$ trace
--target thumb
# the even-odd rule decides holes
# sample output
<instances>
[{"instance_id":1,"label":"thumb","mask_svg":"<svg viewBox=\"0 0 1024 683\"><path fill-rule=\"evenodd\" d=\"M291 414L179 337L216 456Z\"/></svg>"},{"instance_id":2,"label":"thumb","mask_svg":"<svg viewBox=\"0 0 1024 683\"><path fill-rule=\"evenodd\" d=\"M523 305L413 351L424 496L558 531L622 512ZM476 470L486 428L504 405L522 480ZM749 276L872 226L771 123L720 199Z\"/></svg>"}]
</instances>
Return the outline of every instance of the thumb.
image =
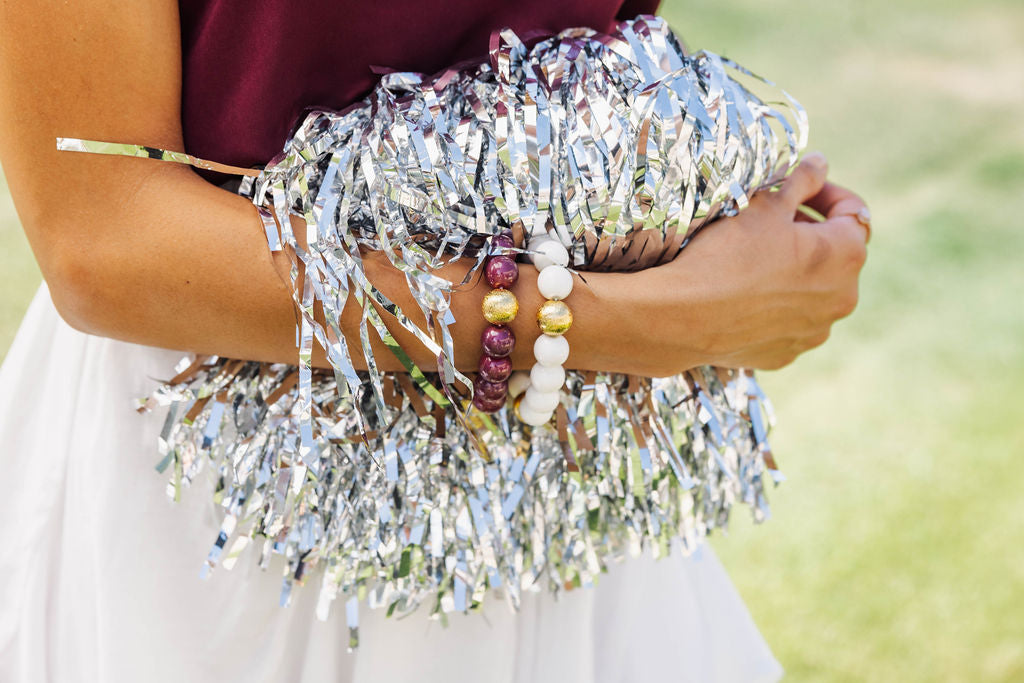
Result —
<instances>
[{"instance_id":1,"label":"thumb","mask_svg":"<svg viewBox=\"0 0 1024 683\"><path fill-rule=\"evenodd\" d=\"M795 211L797 207L820 192L824 186L828 169L828 162L824 155L819 152L814 152L807 155L783 183L778 194L780 200Z\"/></svg>"}]
</instances>

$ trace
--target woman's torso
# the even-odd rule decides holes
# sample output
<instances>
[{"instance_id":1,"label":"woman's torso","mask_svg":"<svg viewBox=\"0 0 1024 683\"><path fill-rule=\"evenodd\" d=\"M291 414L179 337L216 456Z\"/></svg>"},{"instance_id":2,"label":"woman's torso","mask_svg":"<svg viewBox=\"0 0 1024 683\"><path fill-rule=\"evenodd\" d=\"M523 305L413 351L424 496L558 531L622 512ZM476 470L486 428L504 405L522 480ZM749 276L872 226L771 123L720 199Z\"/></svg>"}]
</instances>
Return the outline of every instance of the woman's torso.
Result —
<instances>
[{"instance_id":1,"label":"woman's torso","mask_svg":"<svg viewBox=\"0 0 1024 683\"><path fill-rule=\"evenodd\" d=\"M179 0L183 59L182 116L186 151L203 158L241 166L262 165L279 152L301 113L307 108L340 109L365 95L380 78L371 67L432 73L461 60L486 56L491 32L508 26L520 34L535 32L554 33L572 26L589 26L606 32L616 20L656 11L658 0L521 0L485 3L468 0L396 0L359 4L327 0L294 3L283 0Z\"/></svg>"}]
</instances>

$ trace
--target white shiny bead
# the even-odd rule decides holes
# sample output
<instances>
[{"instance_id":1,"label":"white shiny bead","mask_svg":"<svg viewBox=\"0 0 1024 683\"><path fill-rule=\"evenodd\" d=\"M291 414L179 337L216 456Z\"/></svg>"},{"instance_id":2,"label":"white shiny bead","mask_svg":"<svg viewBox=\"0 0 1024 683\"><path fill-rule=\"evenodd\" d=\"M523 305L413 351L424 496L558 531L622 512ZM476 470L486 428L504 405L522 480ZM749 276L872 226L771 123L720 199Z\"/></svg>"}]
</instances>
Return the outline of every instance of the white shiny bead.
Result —
<instances>
[{"instance_id":1,"label":"white shiny bead","mask_svg":"<svg viewBox=\"0 0 1024 683\"><path fill-rule=\"evenodd\" d=\"M560 366L564 364L568 358L570 350L568 342L563 335L553 335L541 334L534 343L534 357L539 364L546 366Z\"/></svg>"},{"instance_id":2,"label":"white shiny bead","mask_svg":"<svg viewBox=\"0 0 1024 683\"><path fill-rule=\"evenodd\" d=\"M522 401L521 406L525 405L531 410L539 412L553 412L560 402L560 391L543 392L532 386L527 390Z\"/></svg>"},{"instance_id":3,"label":"white shiny bead","mask_svg":"<svg viewBox=\"0 0 1024 683\"><path fill-rule=\"evenodd\" d=\"M535 265L539 270L541 266L537 264L537 258L533 252L538 252L542 244L552 240L547 234L530 238L527 244L528 256L529 261Z\"/></svg>"},{"instance_id":4,"label":"white shiny bead","mask_svg":"<svg viewBox=\"0 0 1024 683\"><path fill-rule=\"evenodd\" d=\"M529 374L529 379L531 386L542 392L547 392L560 391L566 380L565 372L561 365L546 366L536 362L533 366Z\"/></svg>"},{"instance_id":5,"label":"white shiny bead","mask_svg":"<svg viewBox=\"0 0 1024 683\"><path fill-rule=\"evenodd\" d=\"M508 380L508 392L513 398L524 392L531 384L531 374L524 371L515 371Z\"/></svg>"},{"instance_id":6,"label":"white shiny bead","mask_svg":"<svg viewBox=\"0 0 1024 683\"><path fill-rule=\"evenodd\" d=\"M540 270L537 281L537 286L540 292L546 299L559 300L566 299L573 289L573 278L569 270L565 267L553 264Z\"/></svg>"},{"instance_id":7,"label":"white shiny bead","mask_svg":"<svg viewBox=\"0 0 1024 683\"><path fill-rule=\"evenodd\" d=\"M521 403L518 410L518 414L521 420L527 424L535 427L543 425L550 421L553 413L550 411L536 411L523 403Z\"/></svg>"},{"instance_id":8,"label":"white shiny bead","mask_svg":"<svg viewBox=\"0 0 1024 683\"><path fill-rule=\"evenodd\" d=\"M546 225L547 221L547 215L536 214L534 223L528 227L531 238L545 238L548 234Z\"/></svg>"},{"instance_id":9,"label":"white shiny bead","mask_svg":"<svg viewBox=\"0 0 1024 683\"><path fill-rule=\"evenodd\" d=\"M531 241L531 248L537 252L533 257L533 263L540 271L553 264L564 267L568 265L569 258L567 249L559 242L552 239L545 239L534 247Z\"/></svg>"}]
</instances>

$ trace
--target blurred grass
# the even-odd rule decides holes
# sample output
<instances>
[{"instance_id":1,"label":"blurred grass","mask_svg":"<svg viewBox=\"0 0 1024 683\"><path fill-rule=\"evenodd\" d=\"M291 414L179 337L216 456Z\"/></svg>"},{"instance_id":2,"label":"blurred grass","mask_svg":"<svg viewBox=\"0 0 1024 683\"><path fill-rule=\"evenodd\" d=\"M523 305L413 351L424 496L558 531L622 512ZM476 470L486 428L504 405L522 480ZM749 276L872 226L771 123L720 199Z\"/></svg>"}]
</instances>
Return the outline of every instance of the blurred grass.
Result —
<instances>
[{"instance_id":1,"label":"blurred grass","mask_svg":"<svg viewBox=\"0 0 1024 683\"><path fill-rule=\"evenodd\" d=\"M1019 462L1024 454L1024 268L1024 230L1024 7L1018 2L865 1L852 3L667 0L663 13L691 46L718 51L775 80L800 99L812 117L811 147L829 155L833 178L858 190L871 204L876 224L857 313L835 327L830 343L781 372L762 375L779 415L772 442L789 480L773 494L774 520L756 529L738 514L730 535L714 542L763 632L793 681L1024 681L1024 506ZM0 348L6 348L39 278L8 196L0 195Z\"/></svg>"},{"instance_id":2,"label":"blurred grass","mask_svg":"<svg viewBox=\"0 0 1024 683\"><path fill-rule=\"evenodd\" d=\"M31 297L41 280L38 268L33 258L26 239L21 229L13 203L2 175L0 175L0 355L5 355Z\"/></svg>"},{"instance_id":3,"label":"blurred grass","mask_svg":"<svg viewBox=\"0 0 1024 683\"><path fill-rule=\"evenodd\" d=\"M837 3L669 0L663 12L692 47L716 50L775 80L800 99L810 113L812 147L829 155L833 177L863 194L872 206L875 225L857 313L835 327L831 341L782 372L762 375L779 417L772 442L789 481L773 494L774 519L756 530L741 514L729 535L713 542L792 681L1024 681L1024 506L1019 462L1024 453L1024 266L1024 4L1008 2L881 2Z\"/></svg>"}]
</instances>

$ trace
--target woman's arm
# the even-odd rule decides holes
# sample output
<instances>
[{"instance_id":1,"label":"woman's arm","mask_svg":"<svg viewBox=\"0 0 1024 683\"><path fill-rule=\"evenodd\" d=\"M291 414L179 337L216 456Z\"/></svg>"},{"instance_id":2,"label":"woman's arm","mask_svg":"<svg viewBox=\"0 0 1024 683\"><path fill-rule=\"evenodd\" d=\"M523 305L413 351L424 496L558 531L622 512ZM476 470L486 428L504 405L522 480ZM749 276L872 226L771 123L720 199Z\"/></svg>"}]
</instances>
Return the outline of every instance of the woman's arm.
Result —
<instances>
[{"instance_id":1,"label":"woman's arm","mask_svg":"<svg viewBox=\"0 0 1024 683\"><path fill-rule=\"evenodd\" d=\"M54 147L57 135L134 142L171 149L184 149L180 115L181 61L177 3L172 0L81 0L70 4L24 0L0 5L0 156L23 224L59 311L71 325L88 332L150 345L249 359L294 363L294 314L289 290L280 275L287 266L270 255L256 211L248 200L209 184L188 168L139 159L58 153ZM795 205L818 193L825 172L804 170L802 190L756 201L751 210L702 234L674 263L637 274L591 274L572 294L577 323L570 332L571 366L664 375L708 361L750 366L778 365L787 352L818 340L856 292L856 270L830 268L851 260L850 239L836 240L837 230L794 222ZM459 368L475 367L484 322L478 306L487 287L483 284L454 296L456 358ZM517 291L523 312L514 326L519 342L513 359L518 367L529 366L532 342L538 333L531 314L540 304L534 268L523 266ZM369 257L365 268L376 285L415 319L420 314L402 276L381 258ZM432 370L435 360L395 323L388 325L419 366ZM792 303L772 306L777 315L764 330L745 306L781 299ZM358 311L351 305L342 326L353 344L358 335ZM380 343L375 349L383 370L402 369ZM825 243L824 258L796 242ZM824 300L824 305L793 312L808 299ZM732 323L736 313L752 324L745 327ZM805 266L816 258L821 262L813 273ZM464 273L465 263L450 267Z\"/></svg>"}]
</instances>

